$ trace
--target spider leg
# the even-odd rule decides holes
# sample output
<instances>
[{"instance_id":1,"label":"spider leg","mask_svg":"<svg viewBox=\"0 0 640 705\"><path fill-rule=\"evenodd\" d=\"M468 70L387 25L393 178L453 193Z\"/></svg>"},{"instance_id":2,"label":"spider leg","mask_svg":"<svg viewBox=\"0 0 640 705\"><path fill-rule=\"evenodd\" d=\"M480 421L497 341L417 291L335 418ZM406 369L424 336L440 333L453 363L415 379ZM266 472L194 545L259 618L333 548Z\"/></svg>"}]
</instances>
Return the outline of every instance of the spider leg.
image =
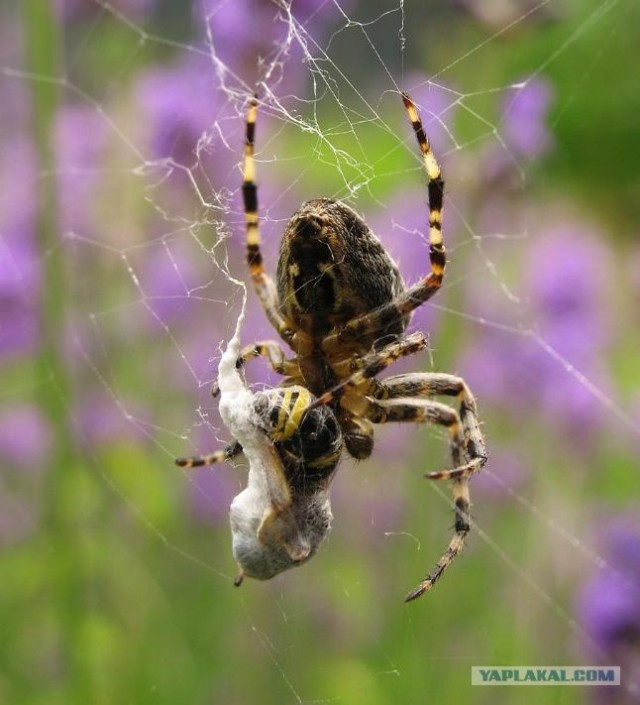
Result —
<instances>
[{"instance_id":1,"label":"spider leg","mask_svg":"<svg viewBox=\"0 0 640 705\"><path fill-rule=\"evenodd\" d=\"M179 467L190 468L203 466L231 460L242 452L242 446L237 440L222 449L210 454L199 456L194 456L176 459L175 462Z\"/></svg>"},{"instance_id":2,"label":"spider leg","mask_svg":"<svg viewBox=\"0 0 640 705\"><path fill-rule=\"evenodd\" d=\"M466 538L471 528L469 483L467 478L461 478L454 481L452 486L455 515L454 533L446 550L441 557L435 567L419 585L405 596L405 602L413 601L421 596L426 592L430 590L461 551L464 546Z\"/></svg>"},{"instance_id":3,"label":"spider leg","mask_svg":"<svg viewBox=\"0 0 640 705\"><path fill-rule=\"evenodd\" d=\"M254 96L250 101L246 119L246 132L244 150L244 162L242 190L246 229L247 262L255 290L269 320L280 336L288 343L293 339L294 331L278 309L278 298L275 284L265 271L260 246L260 231L258 209L258 193L255 178L256 171L254 154L255 142L255 127L258 102Z\"/></svg>"},{"instance_id":4,"label":"spider leg","mask_svg":"<svg viewBox=\"0 0 640 705\"><path fill-rule=\"evenodd\" d=\"M467 457L462 421L457 411L446 405L429 399L414 401L406 399L380 402L353 394L346 394L339 403L357 416L362 416L375 423L400 422L427 422L445 426L449 430L451 454L456 469L440 473L431 473L426 476L441 479L452 479L453 502L455 509L454 535L451 539L447 548L434 568L420 584L406 596L405 601L413 601L432 588L462 549L471 527L470 510L469 476L481 468L486 461L486 457L476 457L461 465L462 459Z\"/></svg>"},{"instance_id":5,"label":"spider leg","mask_svg":"<svg viewBox=\"0 0 640 705\"><path fill-rule=\"evenodd\" d=\"M375 400L362 395L359 390L348 390L340 400L340 406L350 411L353 415L363 417L376 424L381 424L393 422L403 422L430 423L444 426L448 428L453 440L462 439L462 424L461 419L457 411L446 404L429 399L417 400L408 399L381 401ZM463 443L459 451L453 451L459 453L465 448Z\"/></svg>"},{"instance_id":6,"label":"spider leg","mask_svg":"<svg viewBox=\"0 0 640 705\"><path fill-rule=\"evenodd\" d=\"M380 383L374 379L379 373L400 359L426 349L428 343L423 333L417 332L399 340L393 341L377 351L368 354L356 359L345 362L346 369L341 369L340 363L335 366L335 372L339 375L351 373L344 381L322 394L311 407L330 403L344 394L346 390L361 387L364 382L371 381L366 388L360 390L360 394L376 396L375 392L378 388Z\"/></svg>"},{"instance_id":7,"label":"spider leg","mask_svg":"<svg viewBox=\"0 0 640 705\"><path fill-rule=\"evenodd\" d=\"M463 422L458 412L446 404L429 399L419 400L405 399L384 401L380 402L362 395L358 389L347 391L340 400L340 407L350 412L353 417L365 419L375 424L394 422L405 422L428 423L444 426L448 429L452 456L455 467L451 470L430 473L426 476L431 479L465 479L482 467L486 461L486 456L468 456L468 445L465 438ZM461 464L463 457L465 462Z\"/></svg>"},{"instance_id":8,"label":"spider leg","mask_svg":"<svg viewBox=\"0 0 640 705\"><path fill-rule=\"evenodd\" d=\"M242 349L239 356L236 361L236 368L240 369L248 362L259 357L267 357L269 363L275 372L282 375L295 377L300 375L300 370L296 361L287 359L283 350L275 341L261 341L254 344L248 345ZM219 388L217 380L212 383L211 393L213 397L217 397L219 393Z\"/></svg>"},{"instance_id":9,"label":"spider leg","mask_svg":"<svg viewBox=\"0 0 640 705\"><path fill-rule=\"evenodd\" d=\"M342 344L359 339L363 336L388 327L398 320L404 318L434 295L441 288L446 262L446 256L442 233L442 221L444 186L440 168L432 151L417 108L408 95L403 93L402 98L417 139L422 156L424 168L428 178L429 228L429 253L431 269L425 277L394 300L366 314L353 318L342 328L326 337L322 347L329 351L338 350Z\"/></svg>"},{"instance_id":10,"label":"spider leg","mask_svg":"<svg viewBox=\"0 0 640 705\"><path fill-rule=\"evenodd\" d=\"M402 397L416 398L443 395L457 397L460 402L459 413L462 423L464 438L464 445L469 461L466 465L450 470L428 473L426 478L437 480L455 479L464 475L469 475L481 469L487 461L486 447L478 419L476 401L471 391L462 378L444 373L409 373L388 378L382 381L375 395L377 399L392 399Z\"/></svg>"}]
</instances>

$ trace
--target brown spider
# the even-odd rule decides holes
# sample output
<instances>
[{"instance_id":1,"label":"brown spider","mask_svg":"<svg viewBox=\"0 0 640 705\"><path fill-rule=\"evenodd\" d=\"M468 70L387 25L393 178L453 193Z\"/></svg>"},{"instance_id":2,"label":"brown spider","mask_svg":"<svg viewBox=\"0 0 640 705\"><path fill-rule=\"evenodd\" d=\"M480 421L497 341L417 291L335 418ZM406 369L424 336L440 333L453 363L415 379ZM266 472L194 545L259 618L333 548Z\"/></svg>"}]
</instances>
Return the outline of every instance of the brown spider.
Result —
<instances>
[{"instance_id":1,"label":"brown spider","mask_svg":"<svg viewBox=\"0 0 640 705\"><path fill-rule=\"evenodd\" d=\"M245 347L236 362L237 368L262 355L285 380L256 405L257 423L271 441L282 466L288 507L270 507L259 522L252 516L251 531L259 537L250 544L251 558L240 561L247 575L265 579L312 556L328 527L327 504L319 539L314 527L304 550L281 541L283 511L297 509L294 526L315 521L305 504L321 490L326 493L343 446L356 459L366 459L373 451L373 425L391 422L425 422L447 427L454 468L425 475L432 480L451 480L455 510L455 533L435 568L405 599L412 600L429 590L459 553L470 530L469 478L487 462L485 445L479 425L474 397L463 379L449 374L418 372L377 379L377 375L399 359L427 348L423 333L405 334L412 312L440 290L446 262L442 233L443 180L414 102L405 94L401 95L418 142L428 180L430 272L421 280L407 289L397 267L365 222L348 205L326 198L308 201L290 218L282 238L277 269L277 286L264 270L261 254L254 149L257 98L250 101L246 121L243 192L246 226L247 260L255 290L270 322L294 353L289 359L277 342L265 341ZM243 451L238 441L214 454L178 460L179 466L190 467L228 460ZM335 429L319 441L302 427L320 429L319 417L313 416L321 407L328 410L322 421ZM459 399L459 411L432 398L441 394ZM280 517L279 532L265 530L267 517ZM313 447L313 462L304 456ZM295 389L288 396L277 389ZM256 560L256 551L264 551L268 552Z\"/></svg>"}]
</instances>

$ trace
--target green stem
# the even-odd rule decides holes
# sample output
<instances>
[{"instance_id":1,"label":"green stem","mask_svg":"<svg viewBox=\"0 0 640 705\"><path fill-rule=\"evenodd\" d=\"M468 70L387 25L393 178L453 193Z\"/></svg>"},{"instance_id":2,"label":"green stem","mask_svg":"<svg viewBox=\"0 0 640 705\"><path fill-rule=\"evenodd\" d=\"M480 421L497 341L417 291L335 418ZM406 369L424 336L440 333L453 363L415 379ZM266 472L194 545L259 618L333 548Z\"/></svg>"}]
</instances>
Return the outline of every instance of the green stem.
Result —
<instances>
[{"instance_id":1,"label":"green stem","mask_svg":"<svg viewBox=\"0 0 640 705\"><path fill-rule=\"evenodd\" d=\"M59 100L59 84L54 80L59 74L59 29L50 0L22 0L26 68L33 76L30 82L32 115L31 126L40 175L37 194L38 203L37 232L41 260L40 343L37 365L38 369L37 401L54 432L54 446L50 455L46 513L52 602L59 624L60 659L68 686L68 702L90 702L90 682L83 651L83 630L85 591L85 576L83 570L80 527L76 525L77 512L69 501L79 469L69 412L71 385L62 347L68 307L64 253L58 234L54 144L56 112Z\"/></svg>"}]
</instances>

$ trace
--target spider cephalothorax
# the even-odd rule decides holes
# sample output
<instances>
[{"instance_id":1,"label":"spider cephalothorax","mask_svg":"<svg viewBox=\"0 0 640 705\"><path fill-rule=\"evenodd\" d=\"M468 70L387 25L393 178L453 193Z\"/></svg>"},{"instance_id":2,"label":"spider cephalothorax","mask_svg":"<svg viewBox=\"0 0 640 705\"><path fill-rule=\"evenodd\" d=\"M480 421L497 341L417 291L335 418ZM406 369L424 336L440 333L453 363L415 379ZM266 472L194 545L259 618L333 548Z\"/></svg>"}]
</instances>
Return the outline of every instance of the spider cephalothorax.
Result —
<instances>
[{"instance_id":1,"label":"spider cephalothorax","mask_svg":"<svg viewBox=\"0 0 640 705\"><path fill-rule=\"evenodd\" d=\"M374 425L389 422L421 422L441 425L448 430L454 469L426 474L432 480L452 480L456 532L434 570L406 598L412 601L431 588L462 548L470 527L468 478L486 463L486 453L473 396L463 379L449 374L418 372L378 379L378 375L399 359L427 348L423 334L404 335L412 312L440 290L446 262L442 233L443 180L415 105L405 93L402 98L418 142L428 180L429 222L429 272L415 284L406 288L398 268L361 217L342 202L324 198L308 201L288 221L281 244L275 285L264 269L260 247L257 189L255 182L254 143L257 99L250 101L246 124L243 193L247 234L247 261L255 289L268 318L293 355L288 359L281 347L271 340L246 346L237 360L238 368L257 356L266 356L275 371L285 376L280 390L305 390L297 395L298 412L288 417L289 429L295 429L297 446L285 445L273 417L265 429L283 466L297 467L311 492L303 496L291 491L291 503L299 509L315 492L324 493L333 474L342 445L354 458L365 459L374 449ZM327 437L337 441L332 453L325 456L327 476L314 485L313 475L319 470L304 459L312 436L311 426L319 421L329 426ZM242 450L238 442L212 455L178 461L187 467L231 458ZM258 577L267 577L302 561L282 561ZM460 402L457 410L432 398L439 395L454 397ZM291 489L300 481L300 474L286 476ZM307 415L324 408L328 409L325 418ZM266 391L267 399L274 393L282 403L284 391ZM339 443L331 429L335 426L342 430ZM269 550L278 553L277 538ZM257 532L257 544L267 540Z\"/></svg>"}]
</instances>

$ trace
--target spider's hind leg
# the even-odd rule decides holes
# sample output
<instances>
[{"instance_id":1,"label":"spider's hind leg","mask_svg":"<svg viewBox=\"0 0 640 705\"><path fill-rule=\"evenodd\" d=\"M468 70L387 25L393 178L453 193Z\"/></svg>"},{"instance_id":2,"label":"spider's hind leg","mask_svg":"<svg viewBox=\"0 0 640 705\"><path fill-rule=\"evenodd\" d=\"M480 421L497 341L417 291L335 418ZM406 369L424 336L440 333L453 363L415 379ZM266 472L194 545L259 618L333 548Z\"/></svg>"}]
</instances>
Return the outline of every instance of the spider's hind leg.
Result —
<instances>
[{"instance_id":1,"label":"spider's hind leg","mask_svg":"<svg viewBox=\"0 0 640 705\"><path fill-rule=\"evenodd\" d=\"M461 433L457 433L458 441L452 434L451 441L451 452L454 465L453 469L427 473L426 478L436 480L452 480L452 490L455 513L455 532L447 548L434 568L420 584L406 596L406 601L413 601L432 588L463 548L468 534L471 530L469 480L470 476L479 471L487 462L486 447L477 416L477 407L474 396L462 378L444 373L410 373L387 378L381 385L378 392L379 399L398 400L408 397L414 399L440 395L457 397L460 401L459 413L455 413L461 425Z\"/></svg>"},{"instance_id":2,"label":"spider's hind leg","mask_svg":"<svg viewBox=\"0 0 640 705\"><path fill-rule=\"evenodd\" d=\"M446 256L443 235L444 180L427 136L417 107L408 95L403 92L402 99L417 140L422 157L423 167L428 180L427 187L429 214L429 251L430 271L419 281L393 300L373 310L352 318L339 330L326 337L324 344L326 350L338 350L341 345L378 331L386 329L395 322L405 319L416 309L437 293L442 284L446 263Z\"/></svg>"},{"instance_id":3,"label":"spider's hind leg","mask_svg":"<svg viewBox=\"0 0 640 705\"><path fill-rule=\"evenodd\" d=\"M466 427L459 412L445 404L429 399L416 399L416 379L406 380L416 375L401 375L396 378L395 390L392 382L390 393L385 382L380 383L379 394L389 394L385 400L377 400L358 395L358 389L348 390L340 399L340 405L347 409L355 416L368 419L374 423L401 422L413 422L432 423L446 427L449 433L451 453L454 465L453 469L426 475L432 479L451 479L455 514L454 534L436 566L405 599L410 602L427 592L439 579L463 548L468 534L471 528L470 509L469 477L486 463L483 445L471 444L466 438L467 430L477 424L477 420ZM470 396L465 403L473 409L475 420L475 404ZM414 397L408 399L409 385L413 391ZM468 456L471 449L476 453L475 457ZM400 393L393 399L394 391ZM456 393L464 393L463 389Z\"/></svg>"},{"instance_id":4,"label":"spider's hind leg","mask_svg":"<svg viewBox=\"0 0 640 705\"><path fill-rule=\"evenodd\" d=\"M278 308L278 297L275 285L264 269L261 247L260 226L258 207L258 189L255 179L256 174L255 157L255 129L258 106L257 98L253 97L249 103L246 118L242 191L246 230L246 256L255 291L271 324L286 342L291 342L295 333L289 323L281 314Z\"/></svg>"},{"instance_id":5,"label":"spider's hind leg","mask_svg":"<svg viewBox=\"0 0 640 705\"><path fill-rule=\"evenodd\" d=\"M465 544L466 538L471 529L470 510L471 503L470 499L468 478L464 477L453 482L453 501L455 508L455 516L454 533L447 548L432 571L405 598L405 602L413 601L421 596L426 592L430 590L461 551Z\"/></svg>"},{"instance_id":6,"label":"spider's hind leg","mask_svg":"<svg viewBox=\"0 0 640 705\"><path fill-rule=\"evenodd\" d=\"M243 450L241 445L237 440L222 449L206 455L181 458L176 459L175 462L179 467L187 468L200 467L230 460L240 454Z\"/></svg>"}]
</instances>

